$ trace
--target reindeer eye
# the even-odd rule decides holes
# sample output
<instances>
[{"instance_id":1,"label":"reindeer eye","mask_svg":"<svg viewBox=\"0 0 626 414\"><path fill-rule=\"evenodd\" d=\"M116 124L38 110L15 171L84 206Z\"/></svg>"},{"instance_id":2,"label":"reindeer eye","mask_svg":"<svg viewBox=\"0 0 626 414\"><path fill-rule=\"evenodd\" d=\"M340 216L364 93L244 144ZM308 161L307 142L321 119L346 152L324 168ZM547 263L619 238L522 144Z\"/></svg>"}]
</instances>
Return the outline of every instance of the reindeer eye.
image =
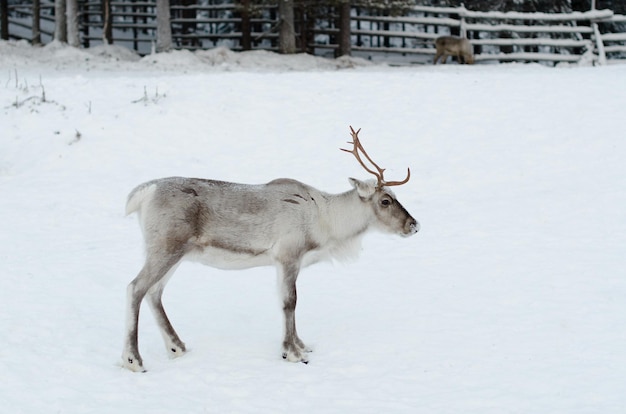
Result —
<instances>
[{"instance_id":1,"label":"reindeer eye","mask_svg":"<svg viewBox=\"0 0 626 414\"><path fill-rule=\"evenodd\" d=\"M391 200L386 198L381 200L381 204L384 206L388 206L391 205Z\"/></svg>"}]
</instances>

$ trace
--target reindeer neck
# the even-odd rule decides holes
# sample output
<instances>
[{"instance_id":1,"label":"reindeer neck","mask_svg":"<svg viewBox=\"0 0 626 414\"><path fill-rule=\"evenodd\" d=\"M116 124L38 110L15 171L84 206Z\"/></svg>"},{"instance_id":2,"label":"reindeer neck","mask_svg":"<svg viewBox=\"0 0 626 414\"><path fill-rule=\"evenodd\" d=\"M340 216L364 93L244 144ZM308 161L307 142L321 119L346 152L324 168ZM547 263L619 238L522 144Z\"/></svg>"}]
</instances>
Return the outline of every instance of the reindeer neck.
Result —
<instances>
[{"instance_id":1,"label":"reindeer neck","mask_svg":"<svg viewBox=\"0 0 626 414\"><path fill-rule=\"evenodd\" d=\"M372 211L367 204L361 200L356 190L354 189L344 193L332 195L327 198L328 202L329 217L331 218L329 231L332 237L340 240L345 239L345 240L358 238L369 229L371 220Z\"/></svg>"}]
</instances>

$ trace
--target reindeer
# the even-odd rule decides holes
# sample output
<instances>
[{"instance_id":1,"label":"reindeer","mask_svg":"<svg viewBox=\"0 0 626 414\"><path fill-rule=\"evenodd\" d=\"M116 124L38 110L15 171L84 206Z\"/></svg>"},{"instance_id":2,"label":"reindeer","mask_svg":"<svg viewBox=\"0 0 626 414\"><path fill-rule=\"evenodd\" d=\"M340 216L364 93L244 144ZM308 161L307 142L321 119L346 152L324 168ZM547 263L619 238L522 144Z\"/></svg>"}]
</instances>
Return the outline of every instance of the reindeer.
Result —
<instances>
[{"instance_id":1,"label":"reindeer","mask_svg":"<svg viewBox=\"0 0 626 414\"><path fill-rule=\"evenodd\" d=\"M472 64L474 63L473 47L467 39L454 36L441 36L435 40L436 54L434 60L435 65L441 56L442 58L441 63L445 65L448 55L456 56L459 63Z\"/></svg>"},{"instance_id":2,"label":"reindeer","mask_svg":"<svg viewBox=\"0 0 626 414\"><path fill-rule=\"evenodd\" d=\"M281 178L262 185L239 184L205 179L176 177L153 180L140 185L129 194L126 209L127 215L137 211L146 246L146 261L139 274L127 287L127 325L122 357L123 366L133 371L145 371L138 347L138 322L141 303L146 296L157 322L170 357L179 357L187 350L169 320L162 303L162 295L166 283L182 260L194 260L219 269L240 269L269 265L276 266L281 288L284 317L284 339L282 345L282 357L288 361L308 363L307 353L312 352L297 335L295 320L295 312L297 297L296 282L300 269L323 259L340 259L359 250L361 237L370 229L378 229L403 236L410 236L418 232L419 224L398 201L389 187L405 184L410 179L410 168L402 181L385 181L382 168L373 162L364 149L355 131L350 126L353 148L342 150L353 154L366 171L374 175L376 180L361 181L350 177L353 189L341 194L328 194L293 179ZM361 154L372 164L376 171L366 165Z\"/></svg>"}]
</instances>

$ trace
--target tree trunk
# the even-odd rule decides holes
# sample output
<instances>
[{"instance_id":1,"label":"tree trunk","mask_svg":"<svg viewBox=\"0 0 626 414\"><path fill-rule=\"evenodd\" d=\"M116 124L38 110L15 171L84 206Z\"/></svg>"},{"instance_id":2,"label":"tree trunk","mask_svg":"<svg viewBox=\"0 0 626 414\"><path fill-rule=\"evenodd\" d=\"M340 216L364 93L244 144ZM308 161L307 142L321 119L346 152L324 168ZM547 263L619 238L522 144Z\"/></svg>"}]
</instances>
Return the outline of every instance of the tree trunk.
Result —
<instances>
[{"instance_id":1,"label":"tree trunk","mask_svg":"<svg viewBox=\"0 0 626 414\"><path fill-rule=\"evenodd\" d=\"M67 42L67 28L66 5L66 0L55 0L55 25L54 40L65 43Z\"/></svg>"},{"instance_id":2,"label":"tree trunk","mask_svg":"<svg viewBox=\"0 0 626 414\"><path fill-rule=\"evenodd\" d=\"M337 57L345 55L351 55L351 39L350 16L350 11L351 9L349 0L342 0L339 6L339 31L338 48L336 53Z\"/></svg>"},{"instance_id":3,"label":"tree trunk","mask_svg":"<svg viewBox=\"0 0 626 414\"><path fill-rule=\"evenodd\" d=\"M172 49L172 37L170 13L170 4L169 0L157 0L156 4L157 20L157 29L156 52L164 52Z\"/></svg>"},{"instance_id":4,"label":"tree trunk","mask_svg":"<svg viewBox=\"0 0 626 414\"><path fill-rule=\"evenodd\" d=\"M33 0L32 11L33 9L32 22L32 38L31 40L33 45L37 45L41 44L40 18L40 11L41 9L40 4L40 0Z\"/></svg>"},{"instance_id":5,"label":"tree trunk","mask_svg":"<svg viewBox=\"0 0 626 414\"><path fill-rule=\"evenodd\" d=\"M8 40L9 33L8 32L8 0L0 0L0 39L4 40Z\"/></svg>"},{"instance_id":6,"label":"tree trunk","mask_svg":"<svg viewBox=\"0 0 626 414\"><path fill-rule=\"evenodd\" d=\"M199 46L199 42L196 36L196 29L197 29L195 21L197 17L197 11L194 7L190 7L197 3L197 0L179 0L180 5L185 6L180 12L180 17L187 20L181 24L182 34L182 45L195 47Z\"/></svg>"},{"instance_id":7,"label":"tree trunk","mask_svg":"<svg viewBox=\"0 0 626 414\"><path fill-rule=\"evenodd\" d=\"M306 53L310 53L308 45L309 45L308 37L309 33L309 19L307 19L306 8L304 4L297 9L298 13L298 19L300 26L299 41L296 42L300 44L300 51Z\"/></svg>"},{"instance_id":8,"label":"tree trunk","mask_svg":"<svg viewBox=\"0 0 626 414\"><path fill-rule=\"evenodd\" d=\"M250 0L241 0L241 34L242 32L241 44L242 50L252 50L251 32L250 9Z\"/></svg>"},{"instance_id":9,"label":"tree trunk","mask_svg":"<svg viewBox=\"0 0 626 414\"><path fill-rule=\"evenodd\" d=\"M113 44L112 26L111 1L112 0L102 0L102 9L103 17L102 15L103 23L103 44Z\"/></svg>"},{"instance_id":10,"label":"tree trunk","mask_svg":"<svg viewBox=\"0 0 626 414\"><path fill-rule=\"evenodd\" d=\"M285 54L293 54L296 50L295 36L294 19L294 4L293 0L279 0L279 20L280 24L279 41L279 52Z\"/></svg>"},{"instance_id":11,"label":"tree trunk","mask_svg":"<svg viewBox=\"0 0 626 414\"><path fill-rule=\"evenodd\" d=\"M79 47L80 45L79 29L78 18L78 0L67 0L67 7L66 11L67 15L67 40L69 45L73 47Z\"/></svg>"}]
</instances>

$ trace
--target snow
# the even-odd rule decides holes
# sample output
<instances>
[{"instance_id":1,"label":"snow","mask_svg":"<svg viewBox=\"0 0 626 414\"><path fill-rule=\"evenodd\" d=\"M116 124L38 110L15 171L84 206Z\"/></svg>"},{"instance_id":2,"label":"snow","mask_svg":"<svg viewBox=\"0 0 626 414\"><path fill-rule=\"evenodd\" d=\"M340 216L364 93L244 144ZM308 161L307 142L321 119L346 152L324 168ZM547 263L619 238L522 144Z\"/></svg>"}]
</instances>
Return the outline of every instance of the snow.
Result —
<instances>
[{"instance_id":1,"label":"snow","mask_svg":"<svg viewBox=\"0 0 626 414\"><path fill-rule=\"evenodd\" d=\"M80 51L56 44L37 49L22 43L0 42L0 307L0 407L15 413L538 413L621 413L626 405L626 277L626 181L623 112L626 66L548 68L532 64L418 66L393 68L356 59L326 60L305 55L277 56L267 52L235 54L224 49L194 53L176 52L139 58L112 46ZM187 262L180 267L166 289L163 303L190 353L170 361L147 305L140 318L140 347L148 373L132 373L120 367L126 286L142 266L143 248L136 216L124 217L126 194L140 182L172 175L203 177L259 184L278 177L292 177L334 194L349 189L347 177L369 178L352 157L338 150L349 138L349 125L362 129L360 137L373 158L387 169L387 179L401 179L410 165L412 180L394 191L421 225L421 232L407 239L372 233L366 237L360 257L355 262L315 265L303 270L299 278L298 327L301 338L314 349L308 365L284 362L280 357L281 313L273 268L226 272Z\"/></svg>"},{"instance_id":2,"label":"snow","mask_svg":"<svg viewBox=\"0 0 626 414\"><path fill-rule=\"evenodd\" d=\"M579 20L598 20L596 21L611 19L614 15L612 10L606 9L601 10L592 10L584 12L556 13L548 13L538 12L534 13L520 12L503 12L491 11L485 12L479 11L463 10L460 14L464 17L478 17L496 19L523 20L554 21Z\"/></svg>"}]
</instances>

